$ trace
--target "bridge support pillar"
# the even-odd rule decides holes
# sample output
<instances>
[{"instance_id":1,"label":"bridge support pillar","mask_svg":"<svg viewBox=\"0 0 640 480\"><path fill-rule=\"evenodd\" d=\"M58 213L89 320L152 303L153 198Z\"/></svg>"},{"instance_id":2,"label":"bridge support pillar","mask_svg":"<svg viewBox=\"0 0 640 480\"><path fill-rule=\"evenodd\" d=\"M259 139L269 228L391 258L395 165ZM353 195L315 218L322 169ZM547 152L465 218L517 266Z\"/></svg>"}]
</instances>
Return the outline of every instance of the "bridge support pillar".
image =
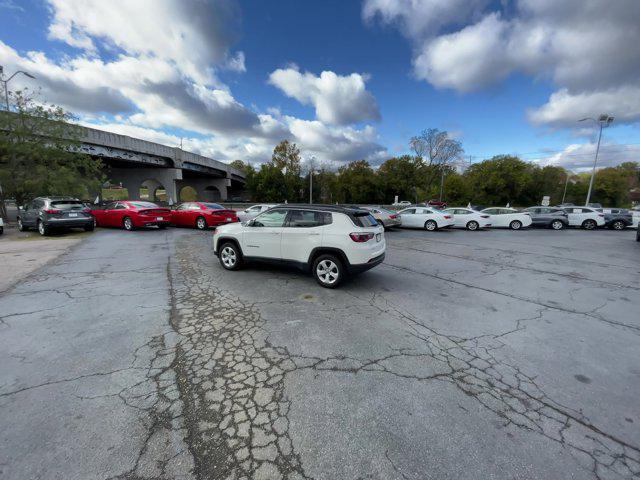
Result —
<instances>
[{"instance_id":1,"label":"bridge support pillar","mask_svg":"<svg viewBox=\"0 0 640 480\"><path fill-rule=\"evenodd\" d=\"M150 190L150 201L154 200L153 195L156 189L161 188L165 190L168 203L178 203L178 188L177 184L182 178L182 170L174 168L112 168L109 172L109 180L114 183L121 183L123 187L127 189L129 200L140 200L140 187L147 186Z\"/></svg>"},{"instance_id":2,"label":"bridge support pillar","mask_svg":"<svg viewBox=\"0 0 640 480\"><path fill-rule=\"evenodd\" d=\"M230 179L224 178L191 178L177 182L178 194L183 187L189 186L195 189L197 194L197 200L202 201L216 202L219 201L226 201L228 197L228 189L230 186Z\"/></svg>"}]
</instances>

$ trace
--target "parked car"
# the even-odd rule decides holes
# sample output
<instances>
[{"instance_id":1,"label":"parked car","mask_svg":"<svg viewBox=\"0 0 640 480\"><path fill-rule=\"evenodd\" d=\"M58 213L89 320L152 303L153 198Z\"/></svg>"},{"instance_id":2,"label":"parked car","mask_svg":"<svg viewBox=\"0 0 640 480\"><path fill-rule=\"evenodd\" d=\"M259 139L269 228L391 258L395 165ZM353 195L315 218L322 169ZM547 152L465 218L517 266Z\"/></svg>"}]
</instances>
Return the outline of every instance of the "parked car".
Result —
<instances>
[{"instance_id":1,"label":"parked car","mask_svg":"<svg viewBox=\"0 0 640 480\"><path fill-rule=\"evenodd\" d=\"M618 230L623 230L628 227L633 225L633 217L631 211L626 209L612 208L598 208L597 211L604 214L605 226L611 229Z\"/></svg>"},{"instance_id":2,"label":"parked car","mask_svg":"<svg viewBox=\"0 0 640 480\"><path fill-rule=\"evenodd\" d=\"M551 228L555 230L561 230L569 225L568 214L564 209L555 207L543 206L533 206L522 211L525 213L529 213L531 217L533 227L540 227Z\"/></svg>"},{"instance_id":3,"label":"parked car","mask_svg":"<svg viewBox=\"0 0 640 480\"><path fill-rule=\"evenodd\" d=\"M385 256L385 244L384 231L369 211L333 205L280 205L262 213L247 223L235 223L224 225L216 229L213 239L214 254L218 256L222 267L228 270L238 270L245 262L262 261L294 265L304 270L310 270L318 283L325 288L336 288L347 274L361 273L381 263Z\"/></svg>"},{"instance_id":4,"label":"parked car","mask_svg":"<svg viewBox=\"0 0 640 480\"><path fill-rule=\"evenodd\" d=\"M161 207L154 203L145 201L117 201L107 204L103 209L95 209L91 210L96 225L102 227L120 227L126 230L131 231L137 228L156 226L163 229L170 225L171 219L171 210L167 208Z\"/></svg>"},{"instance_id":5,"label":"parked car","mask_svg":"<svg viewBox=\"0 0 640 480\"><path fill-rule=\"evenodd\" d=\"M0 235L4 234L3 233L4 227L4 223L2 217L0 217Z\"/></svg>"},{"instance_id":6,"label":"parked car","mask_svg":"<svg viewBox=\"0 0 640 480\"><path fill-rule=\"evenodd\" d=\"M234 210L227 209L220 205L215 203L201 202L186 202L179 205L171 213L171 223L177 226L190 227L202 230L228 223L237 222L238 218Z\"/></svg>"},{"instance_id":7,"label":"parked car","mask_svg":"<svg viewBox=\"0 0 640 480\"><path fill-rule=\"evenodd\" d=\"M467 228L465 229L474 231L483 228L490 227L491 225L490 215L472 209L456 207L458 208L449 208L442 211L453 215L454 223L454 227Z\"/></svg>"},{"instance_id":8,"label":"parked car","mask_svg":"<svg viewBox=\"0 0 640 480\"><path fill-rule=\"evenodd\" d=\"M386 230L387 229L401 226L402 222L399 213L393 211L387 210L381 207L367 206L363 206L354 208L360 208L369 211L373 216L376 220L378 224L383 226Z\"/></svg>"},{"instance_id":9,"label":"parked car","mask_svg":"<svg viewBox=\"0 0 640 480\"><path fill-rule=\"evenodd\" d=\"M443 209L447 208L447 203L442 201L434 200L428 200L430 201L426 202L426 206L430 207L434 207L438 209Z\"/></svg>"},{"instance_id":10,"label":"parked car","mask_svg":"<svg viewBox=\"0 0 640 480\"><path fill-rule=\"evenodd\" d=\"M40 234L44 236L49 234L52 230L75 228L82 228L86 231L92 231L94 228L94 222L89 209L79 200L75 198L63 197L37 197L19 209L17 218L18 230L23 231L33 228L37 229Z\"/></svg>"},{"instance_id":11,"label":"parked car","mask_svg":"<svg viewBox=\"0 0 640 480\"><path fill-rule=\"evenodd\" d=\"M524 227L529 227L532 223L531 214L524 212L520 212L514 208L500 207L484 208L482 212L490 215L491 226L500 228L501 227L509 228L513 230L518 230Z\"/></svg>"},{"instance_id":12,"label":"parked car","mask_svg":"<svg viewBox=\"0 0 640 480\"><path fill-rule=\"evenodd\" d=\"M604 226L605 222L604 214L597 211L597 209L590 207L578 207L574 206L572 207L564 207L564 211L567 213L568 217L569 226L574 226L589 230L592 230L600 226Z\"/></svg>"},{"instance_id":13,"label":"parked car","mask_svg":"<svg viewBox=\"0 0 640 480\"><path fill-rule=\"evenodd\" d=\"M254 205L238 213L237 215L240 221L244 222L256 217L259 214L277 205L275 204L257 204L259 205Z\"/></svg>"},{"instance_id":14,"label":"parked car","mask_svg":"<svg viewBox=\"0 0 640 480\"><path fill-rule=\"evenodd\" d=\"M393 206L398 207L404 207L411 206L412 204L411 202L404 200L403 201L395 202L391 205Z\"/></svg>"},{"instance_id":15,"label":"parked car","mask_svg":"<svg viewBox=\"0 0 640 480\"><path fill-rule=\"evenodd\" d=\"M399 212L403 227L423 228L429 231L434 231L443 228L453 227L454 223L454 215L440 211L434 208L420 207L410 207Z\"/></svg>"}]
</instances>

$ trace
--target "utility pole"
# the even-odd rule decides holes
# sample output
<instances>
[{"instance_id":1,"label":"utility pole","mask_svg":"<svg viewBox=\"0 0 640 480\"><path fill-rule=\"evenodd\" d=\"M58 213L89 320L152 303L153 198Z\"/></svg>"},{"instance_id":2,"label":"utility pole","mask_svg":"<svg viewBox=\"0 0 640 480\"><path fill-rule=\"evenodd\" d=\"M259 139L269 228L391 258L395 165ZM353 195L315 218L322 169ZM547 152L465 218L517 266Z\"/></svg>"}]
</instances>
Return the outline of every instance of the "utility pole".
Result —
<instances>
[{"instance_id":1,"label":"utility pole","mask_svg":"<svg viewBox=\"0 0 640 480\"><path fill-rule=\"evenodd\" d=\"M597 163L603 128L607 127L614 121L614 117L607 114L601 114L597 120L593 118L589 117L581 119L580 122L588 120L591 120L599 124L599 132L596 151L588 191L585 203L586 207L590 202L591 195L593 186Z\"/></svg>"},{"instance_id":2,"label":"utility pole","mask_svg":"<svg viewBox=\"0 0 640 480\"><path fill-rule=\"evenodd\" d=\"M564 204L568 185L570 176L569 172L567 171L565 184L561 204Z\"/></svg>"},{"instance_id":3,"label":"utility pole","mask_svg":"<svg viewBox=\"0 0 640 480\"><path fill-rule=\"evenodd\" d=\"M8 93L8 84L17 74L22 74L28 77L28 78L35 79L35 77L27 72L20 70L17 71L7 78L4 75L4 69L2 65L0 65L0 81L4 87L4 92L6 112L10 112L9 98ZM7 218L7 212L4 197L4 193L0 184L0 214L3 218ZM12 151L12 160L15 154Z\"/></svg>"}]
</instances>

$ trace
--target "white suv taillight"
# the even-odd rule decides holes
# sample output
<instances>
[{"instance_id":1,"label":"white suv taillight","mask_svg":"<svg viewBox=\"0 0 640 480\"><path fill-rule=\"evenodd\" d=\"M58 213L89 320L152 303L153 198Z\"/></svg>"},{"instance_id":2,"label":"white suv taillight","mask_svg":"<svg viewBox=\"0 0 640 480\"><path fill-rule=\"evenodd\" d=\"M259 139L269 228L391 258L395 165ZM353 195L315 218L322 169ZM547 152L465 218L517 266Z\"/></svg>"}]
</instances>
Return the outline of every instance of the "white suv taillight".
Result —
<instances>
[{"instance_id":1,"label":"white suv taillight","mask_svg":"<svg viewBox=\"0 0 640 480\"><path fill-rule=\"evenodd\" d=\"M349 235L351 239L355 242L360 243L366 242L372 239L373 239L374 235L373 233L350 233Z\"/></svg>"}]
</instances>

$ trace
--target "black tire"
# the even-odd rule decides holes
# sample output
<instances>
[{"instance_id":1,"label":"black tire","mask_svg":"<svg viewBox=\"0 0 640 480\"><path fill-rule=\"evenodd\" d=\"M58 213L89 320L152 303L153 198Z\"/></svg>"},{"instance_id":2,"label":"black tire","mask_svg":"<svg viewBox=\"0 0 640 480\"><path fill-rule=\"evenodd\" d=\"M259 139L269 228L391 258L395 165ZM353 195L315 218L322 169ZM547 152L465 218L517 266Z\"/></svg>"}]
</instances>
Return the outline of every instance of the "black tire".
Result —
<instances>
[{"instance_id":1,"label":"black tire","mask_svg":"<svg viewBox=\"0 0 640 480\"><path fill-rule=\"evenodd\" d=\"M200 216L198 217L197 217L195 225L197 229L202 230L206 230L208 227L205 217Z\"/></svg>"},{"instance_id":2,"label":"black tire","mask_svg":"<svg viewBox=\"0 0 640 480\"><path fill-rule=\"evenodd\" d=\"M95 225L95 219L94 222L89 225L84 226L84 231L87 232L94 231Z\"/></svg>"},{"instance_id":3,"label":"black tire","mask_svg":"<svg viewBox=\"0 0 640 480\"><path fill-rule=\"evenodd\" d=\"M437 222L433 220L427 220L424 225L425 230L430 231L436 231L438 228Z\"/></svg>"},{"instance_id":4,"label":"black tire","mask_svg":"<svg viewBox=\"0 0 640 480\"><path fill-rule=\"evenodd\" d=\"M610 227L611 228L615 230L624 230L626 227L626 223L620 220L617 220L613 222Z\"/></svg>"},{"instance_id":5,"label":"black tire","mask_svg":"<svg viewBox=\"0 0 640 480\"><path fill-rule=\"evenodd\" d=\"M37 225L37 229L41 236L45 236L49 235L49 229L45 223L40 220L38 220Z\"/></svg>"},{"instance_id":6,"label":"black tire","mask_svg":"<svg viewBox=\"0 0 640 480\"><path fill-rule=\"evenodd\" d=\"M235 243L229 242L225 242L220 247L219 255L219 260L221 265L224 269L233 271L241 268L243 262L242 255L240 250Z\"/></svg>"},{"instance_id":7,"label":"black tire","mask_svg":"<svg viewBox=\"0 0 640 480\"><path fill-rule=\"evenodd\" d=\"M521 222L517 220L513 220L509 225L509 228L513 230L518 230L522 228L522 222Z\"/></svg>"},{"instance_id":8,"label":"black tire","mask_svg":"<svg viewBox=\"0 0 640 480\"><path fill-rule=\"evenodd\" d=\"M550 223L550 228L551 228L555 230L562 230L565 226L564 222L563 222L560 220L555 220Z\"/></svg>"},{"instance_id":9,"label":"black tire","mask_svg":"<svg viewBox=\"0 0 640 480\"><path fill-rule=\"evenodd\" d=\"M479 225L477 221L472 221L474 220L470 221L466 224L466 229L471 231L475 231L479 229Z\"/></svg>"},{"instance_id":10,"label":"black tire","mask_svg":"<svg viewBox=\"0 0 640 480\"><path fill-rule=\"evenodd\" d=\"M17 220L18 226L18 230L22 232L27 231L28 229L27 227L23 225L22 220L19 216Z\"/></svg>"},{"instance_id":11,"label":"black tire","mask_svg":"<svg viewBox=\"0 0 640 480\"><path fill-rule=\"evenodd\" d=\"M123 228L128 231L133 231L135 228L133 224L133 222L130 217L124 217L123 220Z\"/></svg>"},{"instance_id":12,"label":"black tire","mask_svg":"<svg viewBox=\"0 0 640 480\"><path fill-rule=\"evenodd\" d=\"M4 234L3 233L3 227L0 226L0 235Z\"/></svg>"},{"instance_id":13,"label":"black tire","mask_svg":"<svg viewBox=\"0 0 640 480\"><path fill-rule=\"evenodd\" d=\"M315 259L312 270L313 276L320 285L325 288L336 288L341 282L345 274L344 266L343 265L339 258L331 254L322 254Z\"/></svg>"},{"instance_id":14,"label":"black tire","mask_svg":"<svg viewBox=\"0 0 640 480\"><path fill-rule=\"evenodd\" d=\"M586 230L592 230L596 229L597 225L596 221L591 219L587 219L582 223L581 228L585 229Z\"/></svg>"}]
</instances>

